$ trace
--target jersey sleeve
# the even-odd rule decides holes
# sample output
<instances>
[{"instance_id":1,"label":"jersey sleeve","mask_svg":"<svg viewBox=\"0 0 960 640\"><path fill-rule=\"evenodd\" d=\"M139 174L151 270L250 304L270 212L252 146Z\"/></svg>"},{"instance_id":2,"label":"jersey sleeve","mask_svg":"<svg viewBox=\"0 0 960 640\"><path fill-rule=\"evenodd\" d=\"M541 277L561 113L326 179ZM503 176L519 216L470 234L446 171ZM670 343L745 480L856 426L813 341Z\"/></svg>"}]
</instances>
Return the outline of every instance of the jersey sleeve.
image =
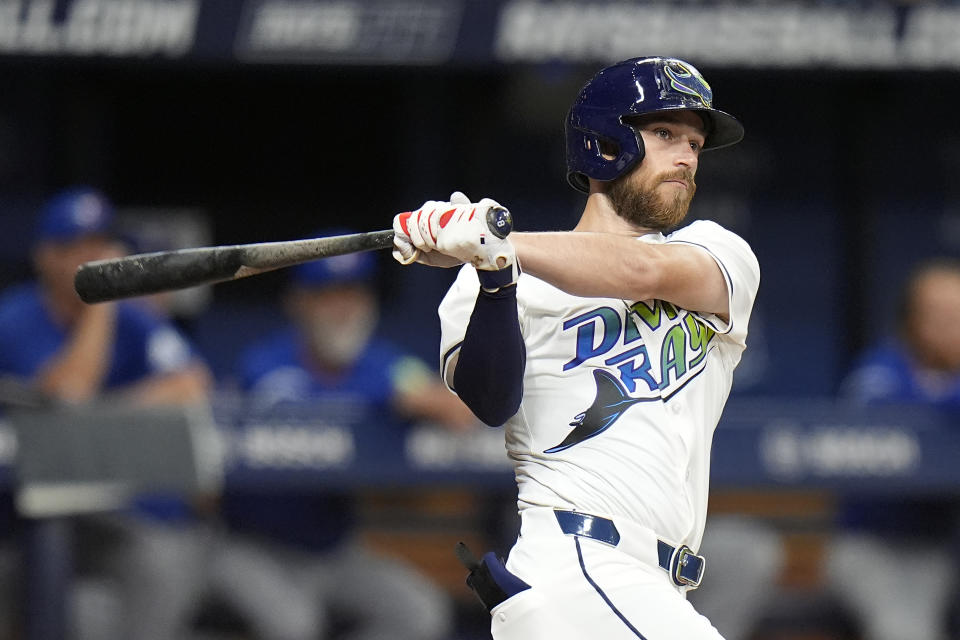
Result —
<instances>
[{"instance_id":1,"label":"jersey sleeve","mask_svg":"<svg viewBox=\"0 0 960 640\"><path fill-rule=\"evenodd\" d=\"M438 311L441 326L440 365L440 373L446 385L450 387L448 376L448 367L461 347L479 290L479 282L474 267L465 264L461 269L456 279L441 302Z\"/></svg>"},{"instance_id":2,"label":"jersey sleeve","mask_svg":"<svg viewBox=\"0 0 960 640\"><path fill-rule=\"evenodd\" d=\"M719 334L725 334L732 340L744 346L750 317L759 286L760 274L758 261L748 243L739 236L712 221L699 220L671 234L667 240L668 243L684 243L702 248L715 260L719 267L726 283L730 313L727 322L713 314L697 314Z\"/></svg>"}]
</instances>

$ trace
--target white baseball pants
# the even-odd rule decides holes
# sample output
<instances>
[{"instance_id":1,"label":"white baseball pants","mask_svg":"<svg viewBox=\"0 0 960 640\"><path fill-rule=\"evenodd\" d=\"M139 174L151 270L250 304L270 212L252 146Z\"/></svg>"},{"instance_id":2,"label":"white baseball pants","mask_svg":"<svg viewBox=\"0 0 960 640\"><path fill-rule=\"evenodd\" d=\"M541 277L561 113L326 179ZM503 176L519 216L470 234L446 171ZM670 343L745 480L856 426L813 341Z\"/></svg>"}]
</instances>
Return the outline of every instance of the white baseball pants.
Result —
<instances>
[{"instance_id":1,"label":"white baseball pants","mask_svg":"<svg viewBox=\"0 0 960 640\"><path fill-rule=\"evenodd\" d=\"M586 638L603 638L607 640L723 640L718 631L686 599L682 589L675 586L666 572L657 565L656 543L629 537L638 525L618 526L623 539L616 547L588 538L563 534L551 508L533 508L522 511L520 535L507 560L506 568L532 586L496 606L492 611L491 630L494 640L582 640Z\"/></svg>"}]
</instances>

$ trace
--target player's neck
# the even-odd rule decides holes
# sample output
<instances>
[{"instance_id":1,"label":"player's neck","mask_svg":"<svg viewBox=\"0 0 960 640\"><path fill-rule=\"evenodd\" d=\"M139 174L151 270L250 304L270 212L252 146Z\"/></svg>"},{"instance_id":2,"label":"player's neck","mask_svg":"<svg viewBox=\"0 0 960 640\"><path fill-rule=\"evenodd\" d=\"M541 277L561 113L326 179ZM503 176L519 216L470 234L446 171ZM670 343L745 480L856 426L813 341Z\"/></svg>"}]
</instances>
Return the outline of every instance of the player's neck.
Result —
<instances>
[{"instance_id":1,"label":"player's neck","mask_svg":"<svg viewBox=\"0 0 960 640\"><path fill-rule=\"evenodd\" d=\"M582 215L574 230L582 232L596 232L630 236L639 236L654 232L653 230L633 225L618 214L606 194L599 192L594 192L589 195Z\"/></svg>"}]
</instances>

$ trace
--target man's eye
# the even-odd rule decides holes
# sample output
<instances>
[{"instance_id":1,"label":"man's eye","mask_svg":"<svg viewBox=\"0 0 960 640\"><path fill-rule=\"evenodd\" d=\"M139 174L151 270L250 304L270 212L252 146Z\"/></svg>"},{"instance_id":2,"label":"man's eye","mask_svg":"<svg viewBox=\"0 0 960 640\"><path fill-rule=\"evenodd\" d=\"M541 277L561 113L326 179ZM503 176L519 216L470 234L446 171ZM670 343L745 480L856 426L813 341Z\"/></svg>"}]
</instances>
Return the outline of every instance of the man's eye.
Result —
<instances>
[{"instance_id":1,"label":"man's eye","mask_svg":"<svg viewBox=\"0 0 960 640\"><path fill-rule=\"evenodd\" d=\"M663 139L670 139L670 133L668 130L661 128L654 130L655 135Z\"/></svg>"},{"instance_id":2,"label":"man's eye","mask_svg":"<svg viewBox=\"0 0 960 640\"><path fill-rule=\"evenodd\" d=\"M700 143L696 142L690 142L690 146L691 148L694 152L698 152L701 150L702 146Z\"/></svg>"}]
</instances>

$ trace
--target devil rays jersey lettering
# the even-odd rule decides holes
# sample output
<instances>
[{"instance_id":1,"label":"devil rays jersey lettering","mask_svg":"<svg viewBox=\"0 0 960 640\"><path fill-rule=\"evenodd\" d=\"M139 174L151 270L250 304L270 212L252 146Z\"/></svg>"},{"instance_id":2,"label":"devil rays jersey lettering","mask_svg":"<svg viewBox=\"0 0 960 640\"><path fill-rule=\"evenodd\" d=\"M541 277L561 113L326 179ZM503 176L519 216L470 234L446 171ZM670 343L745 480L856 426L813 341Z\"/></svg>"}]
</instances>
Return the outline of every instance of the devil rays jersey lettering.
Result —
<instances>
[{"instance_id":1,"label":"devil rays jersey lettering","mask_svg":"<svg viewBox=\"0 0 960 640\"><path fill-rule=\"evenodd\" d=\"M730 313L728 320L683 309L662 300L631 301L573 296L527 274L521 275L517 289L520 324L527 353L523 399L519 411L504 424L506 451L514 463L520 508L545 506L631 519L653 529L666 540L699 548L706 513L710 444L746 340L747 326L759 282L759 266L749 246L736 235L713 222L697 221L667 236L652 233L637 240L654 243L681 242L700 247L715 259L727 283ZM479 287L475 271L466 265L440 306L442 367L449 366L463 337Z\"/></svg>"}]
</instances>

